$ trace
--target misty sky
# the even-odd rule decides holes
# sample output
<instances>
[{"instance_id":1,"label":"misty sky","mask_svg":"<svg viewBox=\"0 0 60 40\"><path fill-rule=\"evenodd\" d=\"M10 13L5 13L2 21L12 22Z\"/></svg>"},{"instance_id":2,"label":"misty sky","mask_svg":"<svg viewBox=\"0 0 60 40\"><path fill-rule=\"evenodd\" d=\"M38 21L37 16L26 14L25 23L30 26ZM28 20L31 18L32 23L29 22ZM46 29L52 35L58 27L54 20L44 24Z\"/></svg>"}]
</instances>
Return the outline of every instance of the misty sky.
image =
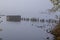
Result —
<instances>
[{"instance_id":1,"label":"misty sky","mask_svg":"<svg viewBox=\"0 0 60 40\"><path fill-rule=\"evenodd\" d=\"M48 9L52 7L52 5L50 1L51 0L0 0L0 13L3 14L16 14L20 15L18 14L22 15L26 15L24 16L28 15L29 15L29 16L33 14L36 15L40 13L40 12Z\"/></svg>"},{"instance_id":2,"label":"misty sky","mask_svg":"<svg viewBox=\"0 0 60 40\"><path fill-rule=\"evenodd\" d=\"M23 17L28 17L29 18L30 17L36 16L37 17L37 16L40 16L40 19L41 17L44 17L40 15L40 13L41 11L45 11L49 9L52 8L52 4L51 4L50 0L0 0L0 14L5 14L5 15L22 15ZM39 39L40 40L41 39L41 40L45 40L44 38L46 38L47 36L50 36L49 34L46 33L47 33L41 30L39 31L39 29L36 27L31 25L31 23L25 23L25 22L14 23L14 22L12 22L10 23L10 22L6 22L6 20L5 20L6 18L5 17L3 18L3 23L1 24L1 26L3 28L3 32L0 34L2 38L5 40L8 40L9 39L9 40L20 40L20 37L24 39L28 37L28 38L30 37L36 40L36 39ZM51 15L48 18L53 17ZM40 23L39 23L40 26ZM46 36L46 37L43 36ZM30 36L28 37L28 36ZM45 16L44 16L45 17ZM5 18L5 19L4 19ZM44 32L44 33L43 33ZM2 34L2 35L1 34ZM27 36L27 37L26 37ZM44 37L44 38L43 37Z\"/></svg>"}]
</instances>

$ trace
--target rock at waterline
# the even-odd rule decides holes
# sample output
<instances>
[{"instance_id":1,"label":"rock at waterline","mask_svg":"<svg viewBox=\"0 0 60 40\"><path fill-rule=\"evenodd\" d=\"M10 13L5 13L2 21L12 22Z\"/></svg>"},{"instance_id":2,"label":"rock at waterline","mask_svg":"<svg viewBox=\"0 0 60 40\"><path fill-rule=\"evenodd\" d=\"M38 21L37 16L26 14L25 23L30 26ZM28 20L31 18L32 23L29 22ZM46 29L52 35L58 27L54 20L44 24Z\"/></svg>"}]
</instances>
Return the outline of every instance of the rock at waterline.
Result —
<instances>
[{"instance_id":1,"label":"rock at waterline","mask_svg":"<svg viewBox=\"0 0 60 40\"><path fill-rule=\"evenodd\" d=\"M51 33L54 35L56 40L60 40L60 23L57 25L56 26L52 31Z\"/></svg>"},{"instance_id":2,"label":"rock at waterline","mask_svg":"<svg viewBox=\"0 0 60 40\"><path fill-rule=\"evenodd\" d=\"M0 38L0 40L2 40L2 38Z\"/></svg>"},{"instance_id":3,"label":"rock at waterline","mask_svg":"<svg viewBox=\"0 0 60 40\"><path fill-rule=\"evenodd\" d=\"M1 32L3 30L1 29L0 29Z\"/></svg>"}]
</instances>

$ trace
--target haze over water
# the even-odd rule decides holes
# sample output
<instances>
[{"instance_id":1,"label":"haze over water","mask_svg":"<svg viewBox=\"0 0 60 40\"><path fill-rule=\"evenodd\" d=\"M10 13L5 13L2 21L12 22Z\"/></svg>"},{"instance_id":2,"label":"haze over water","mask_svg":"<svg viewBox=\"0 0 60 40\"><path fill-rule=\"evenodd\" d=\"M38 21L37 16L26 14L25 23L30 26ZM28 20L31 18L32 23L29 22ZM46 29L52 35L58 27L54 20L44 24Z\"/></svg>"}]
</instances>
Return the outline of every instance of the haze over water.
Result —
<instances>
[{"instance_id":1,"label":"haze over water","mask_svg":"<svg viewBox=\"0 0 60 40\"><path fill-rule=\"evenodd\" d=\"M40 14L41 11L46 11L48 9L52 8L52 3L51 5L50 0L0 0L0 14L7 15L21 15L23 17L27 17L28 18L32 17L41 18L39 17L44 18L45 18L46 15L48 16L46 19L53 18L55 17L51 17L51 15L49 16L47 15L49 14ZM43 29L40 29L36 27L31 25L32 23L33 22L20 21L22 22L7 22L6 20L6 16L2 17L3 22L0 24L0 27L4 30L0 32L0 38L2 38L4 40L47 40L46 37L50 37L50 39L48 40L52 40L53 35L44 31ZM42 25L44 24L42 23L33 23L33 24ZM42 15L43 15L43 16L42 17ZM54 15L52 15L52 16L53 16ZM48 25L48 24L47 23L47 25Z\"/></svg>"}]
</instances>

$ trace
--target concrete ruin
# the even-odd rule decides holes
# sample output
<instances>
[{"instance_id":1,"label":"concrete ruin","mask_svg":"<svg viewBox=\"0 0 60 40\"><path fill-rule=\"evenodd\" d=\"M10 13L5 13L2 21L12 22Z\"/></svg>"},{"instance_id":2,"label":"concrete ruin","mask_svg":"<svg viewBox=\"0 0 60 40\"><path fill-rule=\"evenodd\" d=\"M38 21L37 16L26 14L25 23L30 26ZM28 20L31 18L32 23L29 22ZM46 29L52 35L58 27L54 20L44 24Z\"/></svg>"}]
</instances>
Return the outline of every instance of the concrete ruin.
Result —
<instances>
[{"instance_id":1,"label":"concrete ruin","mask_svg":"<svg viewBox=\"0 0 60 40\"><path fill-rule=\"evenodd\" d=\"M21 20L21 16L17 15L8 15L7 17L6 15L6 20L9 21L16 22L20 22Z\"/></svg>"}]
</instances>

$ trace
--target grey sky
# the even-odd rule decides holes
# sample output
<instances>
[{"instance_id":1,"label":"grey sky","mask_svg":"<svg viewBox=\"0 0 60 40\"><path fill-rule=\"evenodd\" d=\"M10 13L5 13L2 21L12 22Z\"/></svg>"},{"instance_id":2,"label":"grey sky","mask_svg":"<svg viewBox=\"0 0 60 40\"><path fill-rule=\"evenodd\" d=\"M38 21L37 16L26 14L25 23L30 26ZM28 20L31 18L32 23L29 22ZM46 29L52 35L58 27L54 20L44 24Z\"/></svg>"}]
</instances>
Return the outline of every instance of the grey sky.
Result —
<instances>
[{"instance_id":1,"label":"grey sky","mask_svg":"<svg viewBox=\"0 0 60 40\"><path fill-rule=\"evenodd\" d=\"M20 15L25 15L26 16L26 15L32 15L33 14L37 15L38 13L40 13L42 10L47 10L47 9L51 8L52 5L51 4L50 0L0 0L0 13L2 13L2 14L20 14ZM25 15L25 14L27 14Z\"/></svg>"},{"instance_id":2,"label":"grey sky","mask_svg":"<svg viewBox=\"0 0 60 40\"><path fill-rule=\"evenodd\" d=\"M40 12L43 11L44 11L52 7L50 0L0 0L0 13L3 14L10 15L8 14L12 15L16 15L14 14L21 15L24 17L30 17L37 16L35 17L40 16L40 18L42 17L46 17L46 15L44 16L45 15L40 15ZM50 38L50 34L48 34L42 30L41 30L36 27L31 25L33 23L27 22L17 22L19 23L11 22L7 22L5 17L2 18L3 22L0 26L1 28L2 26L3 32L0 34L1 36L3 39L4 40L20 40L21 38L24 39L30 38L31 40L31 38L35 40L37 39L41 40L39 39L44 40L47 39L45 38L49 36ZM52 17L53 16L49 16L48 14L48 18ZM40 25L40 23L35 23L38 24ZM46 37L44 37L45 35ZM44 33L43 34L43 32L44 32ZM1 35L1 34L2 34L3 35Z\"/></svg>"}]
</instances>

